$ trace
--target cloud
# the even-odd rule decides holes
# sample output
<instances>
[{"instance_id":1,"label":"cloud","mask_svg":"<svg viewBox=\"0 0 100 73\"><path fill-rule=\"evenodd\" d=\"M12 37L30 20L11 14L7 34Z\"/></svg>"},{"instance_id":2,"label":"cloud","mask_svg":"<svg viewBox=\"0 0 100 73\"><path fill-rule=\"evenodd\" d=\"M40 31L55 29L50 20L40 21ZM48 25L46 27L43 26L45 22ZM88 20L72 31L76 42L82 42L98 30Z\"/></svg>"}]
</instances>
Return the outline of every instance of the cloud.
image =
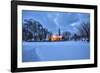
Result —
<instances>
[{"instance_id":1,"label":"cloud","mask_svg":"<svg viewBox=\"0 0 100 73\"><path fill-rule=\"evenodd\" d=\"M80 25L80 21L76 21L78 22L75 22L69 25L73 27L78 26Z\"/></svg>"},{"instance_id":2,"label":"cloud","mask_svg":"<svg viewBox=\"0 0 100 73\"><path fill-rule=\"evenodd\" d=\"M60 27L58 17L59 19L60 14L58 13L50 13L52 14L48 14L48 18L55 24L57 28Z\"/></svg>"}]
</instances>

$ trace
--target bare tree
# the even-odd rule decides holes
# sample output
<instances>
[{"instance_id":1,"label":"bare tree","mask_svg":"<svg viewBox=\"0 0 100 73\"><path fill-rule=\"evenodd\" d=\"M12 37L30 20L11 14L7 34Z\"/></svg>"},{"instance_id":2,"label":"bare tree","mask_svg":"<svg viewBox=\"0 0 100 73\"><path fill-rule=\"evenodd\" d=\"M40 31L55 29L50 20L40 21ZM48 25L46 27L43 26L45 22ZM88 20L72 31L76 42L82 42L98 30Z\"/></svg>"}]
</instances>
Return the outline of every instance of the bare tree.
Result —
<instances>
[{"instance_id":1,"label":"bare tree","mask_svg":"<svg viewBox=\"0 0 100 73\"><path fill-rule=\"evenodd\" d=\"M90 23L83 23L78 27L77 28L81 37L82 38L87 39L85 40L90 41Z\"/></svg>"}]
</instances>

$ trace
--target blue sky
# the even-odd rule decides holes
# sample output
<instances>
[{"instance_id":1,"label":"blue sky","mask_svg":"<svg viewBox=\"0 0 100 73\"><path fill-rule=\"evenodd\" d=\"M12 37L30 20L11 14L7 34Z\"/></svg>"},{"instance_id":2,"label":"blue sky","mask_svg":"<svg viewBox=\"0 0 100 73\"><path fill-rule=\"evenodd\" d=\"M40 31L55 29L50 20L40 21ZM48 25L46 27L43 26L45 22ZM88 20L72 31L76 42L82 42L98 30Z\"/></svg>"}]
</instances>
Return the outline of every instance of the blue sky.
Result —
<instances>
[{"instance_id":1,"label":"blue sky","mask_svg":"<svg viewBox=\"0 0 100 73\"><path fill-rule=\"evenodd\" d=\"M68 31L72 33L76 33L77 31L76 27L80 26L81 24L79 23L83 23L90 22L90 14L88 13L82 13L68 12L54 12L48 11L50 12L42 11L37 11L27 10L23 10L22 13L23 23L24 21L24 19L33 19L40 22L42 25L42 26L55 34L57 34L59 27L61 29L61 33L62 32Z\"/></svg>"}]
</instances>

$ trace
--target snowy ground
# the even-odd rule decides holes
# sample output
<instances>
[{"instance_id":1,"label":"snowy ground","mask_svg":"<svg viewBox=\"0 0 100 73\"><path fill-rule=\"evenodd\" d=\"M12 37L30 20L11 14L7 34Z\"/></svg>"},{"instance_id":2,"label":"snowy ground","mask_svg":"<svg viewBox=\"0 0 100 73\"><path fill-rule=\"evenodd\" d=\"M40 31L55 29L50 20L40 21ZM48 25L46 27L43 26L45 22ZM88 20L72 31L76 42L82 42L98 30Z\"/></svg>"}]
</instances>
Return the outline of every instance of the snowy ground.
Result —
<instances>
[{"instance_id":1,"label":"snowy ground","mask_svg":"<svg viewBox=\"0 0 100 73\"><path fill-rule=\"evenodd\" d=\"M23 62L27 62L42 61L49 61L64 60L74 60L85 59L89 59L90 57L90 44L88 42L80 41L64 41L62 42L23 42L22 57Z\"/></svg>"}]
</instances>

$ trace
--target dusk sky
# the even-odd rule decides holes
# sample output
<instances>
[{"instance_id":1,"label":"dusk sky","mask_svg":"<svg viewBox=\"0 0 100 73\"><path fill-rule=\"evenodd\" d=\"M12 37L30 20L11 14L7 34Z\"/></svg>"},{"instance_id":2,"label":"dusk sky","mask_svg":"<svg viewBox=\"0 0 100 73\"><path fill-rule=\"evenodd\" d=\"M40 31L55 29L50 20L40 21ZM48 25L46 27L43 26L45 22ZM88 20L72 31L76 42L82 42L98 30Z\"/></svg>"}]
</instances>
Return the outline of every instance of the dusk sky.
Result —
<instances>
[{"instance_id":1,"label":"dusk sky","mask_svg":"<svg viewBox=\"0 0 100 73\"><path fill-rule=\"evenodd\" d=\"M82 13L68 12L54 12L48 11L50 12L38 11L24 10L22 12L23 23L24 21L24 19L33 19L41 23L44 28L48 29L48 31L50 31L54 33L55 34L57 34L59 27L61 31L61 32L68 31L72 33L78 32L77 31L76 27L80 26L81 23L85 23L90 22L90 14L88 13Z\"/></svg>"}]
</instances>

